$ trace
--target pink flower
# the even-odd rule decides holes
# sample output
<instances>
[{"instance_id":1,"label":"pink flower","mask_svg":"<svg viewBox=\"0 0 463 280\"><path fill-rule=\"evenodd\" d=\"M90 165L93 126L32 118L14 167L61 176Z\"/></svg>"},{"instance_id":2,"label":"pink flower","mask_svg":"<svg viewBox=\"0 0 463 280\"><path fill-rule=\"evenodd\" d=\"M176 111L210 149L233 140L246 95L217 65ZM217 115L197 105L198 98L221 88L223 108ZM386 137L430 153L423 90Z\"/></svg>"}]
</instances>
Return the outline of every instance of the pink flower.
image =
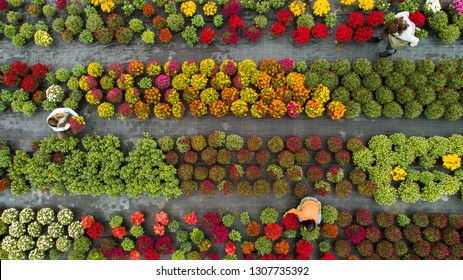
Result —
<instances>
[{"instance_id":1,"label":"pink flower","mask_svg":"<svg viewBox=\"0 0 463 280\"><path fill-rule=\"evenodd\" d=\"M165 226L162 225L158 223L157 222L154 226L153 230L155 235L163 236L165 233Z\"/></svg>"},{"instance_id":2,"label":"pink flower","mask_svg":"<svg viewBox=\"0 0 463 280\"><path fill-rule=\"evenodd\" d=\"M225 249L226 254L229 256L234 255L236 250L236 246L234 244L230 239L226 244Z\"/></svg>"},{"instance_id":3,"label":"pink flower","mask_svg":"<svg viewBox=\"0 0 463 280\"><path fill-rule=\"evenodd\" d=\"M161 213L156 213L155 221L156 223L160 223L161 225L166 226L168 224L169 220L168 215L164 212L159 212Z\"/></svg>"}]
</instances>

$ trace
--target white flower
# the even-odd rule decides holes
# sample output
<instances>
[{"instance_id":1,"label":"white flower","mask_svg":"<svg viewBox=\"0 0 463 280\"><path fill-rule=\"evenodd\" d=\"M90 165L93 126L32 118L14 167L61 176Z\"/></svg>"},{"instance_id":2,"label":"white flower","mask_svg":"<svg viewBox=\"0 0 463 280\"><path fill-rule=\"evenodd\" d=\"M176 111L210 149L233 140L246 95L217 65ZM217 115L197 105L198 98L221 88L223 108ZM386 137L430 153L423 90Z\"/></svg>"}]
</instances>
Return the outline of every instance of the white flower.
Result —
<instances>
[{"instance_id":1,"label":"white flower","mask_svg":"<svg viewBox=\"0 0 463 280\"><path fill-rule=\"evenodd\" d=\"M440 0L426 0L425 5L424 3L424 8L427 12L428 11L435 13L441 10L441 5L439 1Z\"/></svg>"},{"instance_id":2,"label":"white flower","mask_svg":"<svg viewBox=\"0 0 463 280\"><path fill-rule=\"evenodd\" d=\"M46 90L46 94L47 100L48 100L52 102L61 102L64 97L64 91L62 87L58 85L52 85Z\"/></svg>"}]
</instances>

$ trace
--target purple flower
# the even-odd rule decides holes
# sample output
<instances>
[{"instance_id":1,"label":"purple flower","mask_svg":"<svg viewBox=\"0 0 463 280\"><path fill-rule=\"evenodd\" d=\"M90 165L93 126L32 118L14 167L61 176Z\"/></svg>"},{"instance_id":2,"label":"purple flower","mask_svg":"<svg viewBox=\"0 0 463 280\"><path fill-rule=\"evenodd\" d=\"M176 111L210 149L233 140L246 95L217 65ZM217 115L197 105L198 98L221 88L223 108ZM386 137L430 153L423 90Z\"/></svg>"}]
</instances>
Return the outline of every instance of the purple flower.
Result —
<instances>
[{"instance_id":1,"label":"purple flower","mask_svg":"<svg viewBox=\"0 0 463 280\"><path fill-rule=\"evenodd\" d=\"M164 74L160 75L155 79L156 86L160 89L167 89L170 85L170 77Z\"/></svg>"},{"instance_id":2,"label":"purple flower","mask_svg":"<svg viewBox=\"0 0 463 280\"><path fill-rule=\"evenodd\" d=\"M294 69L294 63L292 59L290 58L285 58L280 62L280 66L283 71L288 73Z\"/></svg>"},{"instance_id":3,"label":"purple flower","mask_svg":"<svg viewBox=\"0 0 463 280\"><path fill-rule=\"evenodd\" d=\"M7 6L7 1L5 0L0 0L0 11L5 9Z\"/></svg>"}]
</instances>

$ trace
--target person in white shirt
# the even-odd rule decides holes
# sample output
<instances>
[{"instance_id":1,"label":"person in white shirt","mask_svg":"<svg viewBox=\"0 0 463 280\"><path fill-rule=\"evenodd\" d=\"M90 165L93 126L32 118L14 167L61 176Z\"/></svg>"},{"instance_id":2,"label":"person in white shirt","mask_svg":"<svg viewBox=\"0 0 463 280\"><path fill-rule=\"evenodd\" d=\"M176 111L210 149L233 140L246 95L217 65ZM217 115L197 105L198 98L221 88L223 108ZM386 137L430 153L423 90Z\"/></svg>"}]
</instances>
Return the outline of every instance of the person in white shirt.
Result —
<instances>
[{"instance_id":1,"label":"person in white shirt","mask_svg":"<svg viewBox=\"0 0 463 280\"><path fill-rule=\"evenodd\" d=\"M415 35L416 26L409 18L409 12L401 12L396 14L393 20L386 26L385 33L389 39L389 43L384 52L380 53L380 57L387 57L397 52L397 48L403 47L407 45L414 47L418 44L419 40Z\"/></svg>"},{"instance_id":2,"label":"person in white shirt","mask_svg":"<svg viewBox=\"0 0 463 280\"><path fill-rule=\"evenodd\" d=\"M47 118L47 122L48 126L54 131L59 133L58 134L59 139L63 139L66 137L67 133L66 131L70 128L70 124L69 122L72 116L78 116L78 114L73 110L69 108L58 108L51 112Z\"/></svg>"}]
</instances>

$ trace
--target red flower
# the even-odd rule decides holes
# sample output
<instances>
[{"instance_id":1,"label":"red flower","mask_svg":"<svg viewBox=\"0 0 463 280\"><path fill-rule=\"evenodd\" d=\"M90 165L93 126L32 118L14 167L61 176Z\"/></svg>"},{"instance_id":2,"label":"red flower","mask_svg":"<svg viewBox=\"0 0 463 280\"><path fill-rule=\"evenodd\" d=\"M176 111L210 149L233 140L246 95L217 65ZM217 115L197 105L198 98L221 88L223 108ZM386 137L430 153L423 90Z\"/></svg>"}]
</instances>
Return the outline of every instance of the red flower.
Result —
<instances>
[{"instance_id":1,"label":"red flower","mask_svg":"<svg viewBox=\"0 0 463 280\"><path fill-rule=\"evenodd\" d=\"M239 38L239 36L234 28L228 27L222 33L222 38L223 42L228 43L226 44L231 44L235 45L237 42Z\"/></svg>"},{"instance_id":2,"label":"red flower","mask_svg":"<svg viewBox=\"0 0 463 280\"><path fill-rule=\"evenodd\" d=\"M12 71L13 70L8 70L2 77L2 83L6 86L13 86L18 82L18 78L16 77Z\"/></svg>"},{"instance_id":3,"label":"red flower","mask_svg":"<svg viewBox=\"0 0 463 280\"><path fill-rule=\"evenodd\" d=\"M16 61L14 62L13 63L11 69L12 70L14 75L21 77L23 77L28 74L28 69L27 64L20 61Z\"/></svg>"},{"instance_id":4,"label":"red flower","mask_svg":"<svg viewBox=\"0 0 463 280\"><path fill-rule=\"evenodd\" d=\"M276 259L274 255L272 254L267 254L263 256L262 259L263 260L274 260Z\"/></svg>"},{"instance_id":5,"label":"red flower","mask_svg":"<svg viewBox=\"0 0 463 280\"><path fill-rule=\"evenodd\" d=\"M354 226L349 226L345 231L345 232L348 237L349 241L357 245L363 240L365 239L366 233L365 229L361 226L353 225Z\"/></svg>"},{"instance_id":6,"label":"red flower","mask_svg":"<svg viewBox=\"0 0 463 280\"><path fill-rule=\"evenodd\" d=\"M205 252L203 258L201 259L206 260L219 260L219 256L215 253L211 252Z\"/></svg>"},{"instance_id":7,"label":"red flower","mask_svg":"<svg viewBox=\"0 0 463 280\"><path fill-rule=\"evenodd\" d=\"M373 29L369 26L365 26L357 28L355 34L354 39L358 41L359 43L363 43L367 41L372 37L373 33Z\"/></svg>"},{"instance_id":8,"label":"red flower","mask_svg":"<svg viewBox=\"0 0 463 280\"><path fill-rule=\"evenodd\" d=\"M145 254L150 251L153 250L153 243L152 238L146 235L143 235L137 239L135 243L135 247L137 251L138 251L142 254ZM145 257L146 259L146 256Z\"/></svg>"},{"instance_id":9,"label":"red flower","mask_svg":"<svg viewBox=\"0 0 463 280\"><path fill-rule=\"evenodd\" d=\"M371 27L373 27L379 25L384 24L384 13L381 11L373 11L369 13L367 17L366 24Z\"/></svg>"},{"instance_id":10,"label":"red flower","mask_svg":"<svg viewBox=\"0 0 463 280\"><path fill-rule=\"evenodd\" d=\"M226 254L229 256L234 255L236 250L236 246L234 244L230 239L226 244L225 249Z\"/></svg>"},{"instance_id":11,"label":"red flower","mask_svg":"<svg viewBox=\"0 0 463 280\"><path fill-rule=\"evenodd\" d=\"M260 227L258 223L254 221L251 221L247 226L247 233L252 236L258 236L260 232Z\"/></svg>"},{"instance_id":12,"label":"red flower","mask_svg":"<svg viewBox=\"0 0 463 280\"><path fill-rule=\"evenodd\" d=\"M235 14L233 14L228 20L230 27L235 29L244 27L244 23L242 19L238 16Z\"/></svg>"},{"instance_id":13,"label":"red flower","mask_svg":"<svg viewBox=\"0 0 463 280\"><path fill-rule=\"evenodd\" d=\"M104 228L103 228L102 224L98 222L94 222L90 227L91 228L88 228L86 232L89 237L94 240L98 240L101 236Z\"/></svg>"},{"instance_id":14,"label":"red flower","mask_svg":"<svg viewBox=\"0 0 463 280\"><path fill-rule=\"evenodd\" d=\"M90 228L94 223L95 221L93 216L84 216L82 217L82 221L81 223L83 228L86 229Z\"/></svg>"},{"instance_id":15,"label":"red flower","mask_svg":"<svg viewBox=\"0 0 463 280\"><path fill-rule=\"evenodd\" d=\"M216 33L213 28L209 27L207 27L203 29L200 35L200 39L203 44L208 45L215 41L216 35Z\"/></svg>"},{"instance_id":16,"label":"red flower","mask_svg":"<svg viewBox=\"0 0 463 280\"><path fill-rule=\"evenodd\" d=\"M353 35L353 29L346 25L343 24L337 28L335 32L336 36L336 41L339 42L346 42L351 40Z\"/></svg>"},{"instance_id":17,"label":"red flower","mask_svg":"<svg viewBox=\"0 0 463 280\"><path fill-rule=\"evenodd\" d=\"M211 231L210 235L213 240L216 244L222 244L227 240L229 233L227 228L223 225L218 225Z\"/></svg>"},{"instance_id":18,"label":"red flower","mask_svg":"<svg viewBox=\"0 0 463 280\"><path fill-rule=\"evenodd\" d=\"M35 78L33 76L29 75L26 75L21 82L21 88L26 92L31 93L35 91L39 85Z\"/></svg>"},{"instance_id":19,"label":"red flower","mask_svg":"<svg viewBox=\"0 0 463 280\"><path fill-rule=\"evenodd\" d=\"M48 69L47 65L38 63L33 65L32 65L31 69L32 71L32 75L37 79L45 77L49 69Z\"/></svg>"},{"instance_id":20,"label":"red flower","mask_svg":"<svg viewBox=\"0 0 463 280\"><path fill-rule=\"evenodd\" d=\"M144 221L144 214L142 212L138 211L137 211L133 213L131 217L131 222L135 224L136 226L140 226Z\"/></svg>"},{"instance_id":21,"label":"red flower","mask_svg":"<svg viewBox=\"0 0 463 280\"><path fill-rule=\"evenodd\" d=\"M160 256L155 250L151 250L147 251L144 255L145 259L148 260L160 260L161 257Z\"/></svg>"},{"instance_id":22,"label":"red flower","mask_svg":"<svg viewBox=\"0 0 463 280\"><path fill-rule=\"evenodd\" d=\"M313 246L308 241L304 240L300 240L296 245L296 251L299 256L304 257L309 257L313 250Z\"/></svg>"},{"instance_id":23,"label":"red flower","mask_svg":"<svg viewBox=\"0 0 463 280\"><path fill-rule=\"evenodd\" d=\"M277 12L278 22L279 22L285 25L290 25L293 23L294 19L294 17L292 13L288 10L281 10Z\"/></svg>"},{"instance_id":24,"label":"red flower","mask_svg":"<svg viewBox=\"0 0 463 280\"><path fill-rule=\"evenodd\" d=\"M244 28L244 38L248 39L253 42L255 42L262 36L263 30L263 29L257 26L253 25L254 26L248 26Z\"/></svg>"},{"instance_id":25,"label":"red flower","mask_svg":"<svg viewBox=\"0 0 463 280\"><path fill-rule=\"evenodd\" d=\"M131 250L130 253L130 259L133 260L139 260L140 258L140 254L139 252L135 250Z\"/></svg>"},{"instance_id":26,"label":"red flower","mask_svg":"<svg viewBox=\"0 0 463 280\"><path fill-rule=\"evenodd\" d=\"M322 254L324 255L319 259L324 260L335 260L334 254L333 256L330 252L325 252L327 253Z\"/></svg>"},{"instance_id":27,"label":"red flower","mask_svg":"<svg viewBox=\"0 0 463 280\"><path fill-rule=\"evenodd\" d=\"M296 42L298 44L303 44L309 41L310 39L310 30L308 27L304 26L301 26L292 32L292 37Z\"/></svg>"},{"instance_id":28,"label":"red flower","mask_svg":"<svg viewBox=\"0 0 463 280\"><path fill-rule=\"evenodd\" d=\"M327 38L328 34L328 26L327 28L326 24L316 23L312 29L312 36L316 38L317 39Z\"/></svg>"},{"instance_id":29,"label":"red flower","mask_svg":"<svg viewBox=\"0 0 463 280\"><path fill-rule=\"evenodd\" d=\"M167 236L162 236L164 237L161 237L156 240L155 247L156 251L162 254L171 254L173 251L174 247L170 240L171 239Z\"/></svg>"},{"instance_id":30,"label":"red flower","mask_svg":"<svg viewBox=\"0 0 463 280\"><path fill-rule=\"evenodd\" d=\"M353 12L349 14L349 17L347 21L347 25L352 28L357 28L361 26L364 23L365 19L363 15L359 12Z\"/></svg>"},{"instance_id":31,"label":"red flower","mask_svg":"<svg viewBox=\"0 0 463 280\"><path fill-rule=\"evenodd\" d=\"M214 228L220 224L221 223L221 219L219 213L215 212L206 212L203 217L202 224L202 225L205 230L209 230Z\"/></svg>"},{"instance_id":32,"label":"red flower","mask_svg":"<svg viewBox=\"0 0 463 280\"><path fill-rule=\"evenodd\" d=\"M125 236L126 232L126 228L122 226L114 228L113 227L112 232L113 236L119 239L121 239Z\"/></svg>"},{"instance_id":33,"label":"red flower","mask_svg":"<svg viewBox=\"0 0 463 280\"><path fill-rule=\"evenodd\" d=\"M272 241L274 241L278 239L282 233L283 229L282 227L275 223L271 224L269 224L264 228L264 232L267 238L268 238Z\"/></svg>"},{"instance_id":34,"label":"red flower","mask_svg":"<svg viewBox=\"0 0 463 280\"><path fill-rule=\"evenodd\" d=\"M275 36L278 37L282 37L284 34L286 30L286 25L283 24L279 22L275 22L272 26L270 30L270 33Z\"/></svg>"},{"instance_id":35,"label":"red flower","mask_svg":"<svg viewBox=\"0 0 463 280\"><path fill-rule=\"evenodd\" d=\"M68 0L56 0L55 2L55 6L58 10L62 10L66 7L67 1Z\"/></svg>"},{"instance_id":36,"label":"red flower","mask_svg":"<svg viewBox=\"0 0 463 280\"><path fill-rule=\"evenodd\" d=\"M165 233L165 226L162 225L158 223L156 223L153 228L153 231L155 235L163 236Z\"/></svg>"},{"instance_id":37,"label":"red flower","mask_svg":"<svg viewBox=\"0 0 463 280\"><path fill-rule=\"evenodd\" d=\"M193 212L189 213L188 213L183 216L184 221L188 224L191 225L195 225L197 222L197 217L195 213Z\"/></svg>"},{"instance_id":38,"label":"red flower","mask_svg":"<svg viewBox=\"0 0 463 280\"><path fill-rule=\"evenodd\" d=\"M426 21L426 17L419 11L414 11L416 12L411 13L409 17L410 21L411 21L417 26L415 27L420 27L424 25Z\"/></svg>"},{"instance_id":39,"label":"red flower","mask_svg":"<svg viewBox=\"0 0 463 280\"><path fill-rule=\"evenodd\" d=\"M298 217L294 214L293 213L289 213L284 216L282 220L282 221L287 231L288 230L293 230L299 228L300 224Z\"/></svg>"},{"instance_id":40,"label":"red flower","mask_svg":"<svg viewBox=\"0 0 463 280\"><path fill-rule=\"evenodd\" d=\"M223 5L222 9L222 13L223 12L225 16L235 15L239 13L241 9L241 5L239 1L237 0L229 0Z\"/></svg>"}]
</instances>

